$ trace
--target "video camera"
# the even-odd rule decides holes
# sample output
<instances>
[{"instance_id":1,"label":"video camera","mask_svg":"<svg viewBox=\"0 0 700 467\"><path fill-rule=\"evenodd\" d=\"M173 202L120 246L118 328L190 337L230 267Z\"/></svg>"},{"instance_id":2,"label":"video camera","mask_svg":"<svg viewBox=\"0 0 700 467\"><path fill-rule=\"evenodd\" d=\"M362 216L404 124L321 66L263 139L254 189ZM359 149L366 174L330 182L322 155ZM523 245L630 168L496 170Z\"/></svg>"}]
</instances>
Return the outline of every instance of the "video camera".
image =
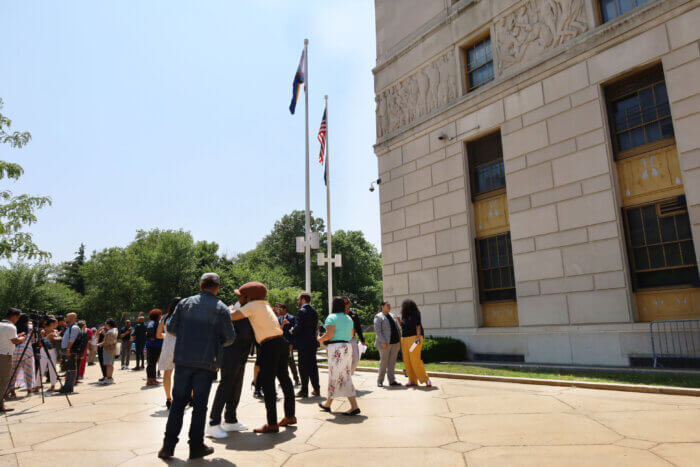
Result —
<instances>
[{"instance_id":1,"label":"video camera","mask_svg":"<svg viewBox=\"0 0 700 467\"><path fill-rule=\"evenodd\" d=\"M29 318L33 323L35 325L43 326L49 318L49 314L45 311L37 310L28 310L27 314Z\"/></svg>"}]
</instances>

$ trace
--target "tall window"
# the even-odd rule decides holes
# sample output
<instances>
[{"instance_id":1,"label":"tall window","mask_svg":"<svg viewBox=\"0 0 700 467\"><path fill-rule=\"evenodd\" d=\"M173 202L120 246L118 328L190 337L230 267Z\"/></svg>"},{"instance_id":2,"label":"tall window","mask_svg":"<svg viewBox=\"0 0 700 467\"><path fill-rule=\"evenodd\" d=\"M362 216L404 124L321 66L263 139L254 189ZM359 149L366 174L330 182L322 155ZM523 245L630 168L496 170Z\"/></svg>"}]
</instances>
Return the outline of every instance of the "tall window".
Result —
<instances>
[{"instance_id":1,"label":"tall window","mask_svg":"<svg viewBox=\"0 0 700 467\"><path fill-rule=\"evenodd\" d=\"M620 15L621 15L645 3L648 0L601 0L601 8L602 18L604 23L609 21Z\"/></svg>"},{"instance_id":2,"label":"tall window","mask_svg":"<svg viewBox=\"0 0 700 467\"><path fill-rule=\"evenodd\" d=\"M490 36L468 47L465 51L466 55L466 67L468 90L469 92L484 84L490 81L494 78L494 73L493 60Z\"/></svg>"},{"instance_id":3,"label":"tall window","mask_svg":"<svg viewBox=\"0 0 700 467\"><path fill-rule=\"evenodd\" d=\"M478 140L468 143L467 150L469 156L471 181L472 185L472 195L474 199L482 198L491 194L496 194L502 192L505 188L505 177L500 133L495 133Z\"/></svg>"},{"instance_id":4,"label":"tall window","mask_svg":"<svg viewBox=\"0 0 700 467\"><path fill-rule=\"evenodd\" d=\"M693 245L690 223L684 195L676 198L642 206L623 209L634 284L636 289L677 285L700 286L695 251Z\"/></svg>"},{"instance_id":5,"label":"tall window","mask_svg":"<svg viewBox=\"0 0 700 467\"><path fill-rule=\"evenodd\" d=\"M507 233L477 240L477 244L479 264L480 296L482 303L493 301L516 300L516 295L510 235L509 231Z\"/></svg>"},{"instance_id":6,"label":"tall window","mask_svg":"<svg viewBox=\"0 0 700 467\"><path fill-rule=\"evenodd\" d=\"M606 90L611 121L611 130L617 158L637 154L653 143L660 144L673 142L674 134L663 71L660 66L646 71L641 74L609 87Z\"/></svg>"},{"instance_id":7,"label":"tall window","mask_svg":"<svg viewBox=\"0 0 700 467\"><path fill-rule=\"evenodd\" d=\"M481 303L509 301L514 301L516 296L511 243L507 212L507 202L505 192L506 183L503 162L503 157L500 131L468 143L467 147L471 184L477 228L476 237L480 299Z\"/></svg>"}]
</instances>

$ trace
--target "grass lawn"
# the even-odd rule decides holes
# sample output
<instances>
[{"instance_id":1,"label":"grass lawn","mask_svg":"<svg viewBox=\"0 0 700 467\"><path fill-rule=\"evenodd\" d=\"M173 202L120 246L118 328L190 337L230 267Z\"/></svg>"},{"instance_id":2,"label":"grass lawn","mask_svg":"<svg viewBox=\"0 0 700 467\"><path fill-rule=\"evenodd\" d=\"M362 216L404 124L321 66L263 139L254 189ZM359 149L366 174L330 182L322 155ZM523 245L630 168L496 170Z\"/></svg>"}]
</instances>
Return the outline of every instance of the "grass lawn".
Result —
<instances>
[{"instance_id":1,"label":"grass lawn","mask_svg":"<svg viewBox=\"0 0 700 467\"><path fill-rule=\"evenodd\" d=\"M523 369L497 369L474 366L455 364L425 363L427 371L464 374L547 379L570 381L584 381L610 383L635 384L700 388L700 375L645 373L610 372L604 371L567 371L540 369L533 370ZM371 367L378 367L380 362L373 360L361 360L360 366ZM397 369L404 369L403 362L397 362Z\"/></svg>"}]
</instances>

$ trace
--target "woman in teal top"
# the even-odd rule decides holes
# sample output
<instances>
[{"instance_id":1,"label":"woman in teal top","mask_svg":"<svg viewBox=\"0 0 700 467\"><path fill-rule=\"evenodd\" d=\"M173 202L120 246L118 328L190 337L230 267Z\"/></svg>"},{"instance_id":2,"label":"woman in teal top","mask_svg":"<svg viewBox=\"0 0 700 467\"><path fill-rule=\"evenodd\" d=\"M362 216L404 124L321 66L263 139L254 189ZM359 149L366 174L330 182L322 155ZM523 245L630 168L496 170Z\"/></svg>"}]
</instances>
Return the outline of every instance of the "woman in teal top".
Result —
<instances>
[{"instance_id":1,"label":"woman in teal top","mask_svg":"<svg viewBox=\"0 0 700 467\"><path fill-rule=\"evenodd\" d=\"M343 412L344 415L354 416L359 414L360 410L357 404L355 389L352 380L352 349L349 341L354 335L354 324L351 318L345 314L345 304L343 298L335 297L332 303L332 310L325 322L326 333L318 337L319 343L327 343L329 376L328 387L328 400L324 403L319 403L320 408L330 413L332 400L338 397L347 397L352 407L348 412Z\"/></svg>"}]
</instances>

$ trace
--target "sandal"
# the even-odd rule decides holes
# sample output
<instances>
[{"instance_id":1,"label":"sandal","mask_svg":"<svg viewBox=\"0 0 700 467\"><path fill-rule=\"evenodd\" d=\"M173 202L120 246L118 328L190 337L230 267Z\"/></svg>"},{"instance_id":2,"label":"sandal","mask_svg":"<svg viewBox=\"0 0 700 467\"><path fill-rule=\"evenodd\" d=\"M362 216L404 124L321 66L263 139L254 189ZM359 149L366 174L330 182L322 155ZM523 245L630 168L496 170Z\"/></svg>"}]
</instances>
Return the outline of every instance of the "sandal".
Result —
<instances>
[{"instance_id":1,"label":"sandal","mask_svg":"<svg viewBox=\"0 0 700 467\"><path fill-rule=\"evenodd\" d=\"M318 405L323 411L327 412L331 412L331 408L326 406L319 402Z\"/></svg>"}]
</instances>

